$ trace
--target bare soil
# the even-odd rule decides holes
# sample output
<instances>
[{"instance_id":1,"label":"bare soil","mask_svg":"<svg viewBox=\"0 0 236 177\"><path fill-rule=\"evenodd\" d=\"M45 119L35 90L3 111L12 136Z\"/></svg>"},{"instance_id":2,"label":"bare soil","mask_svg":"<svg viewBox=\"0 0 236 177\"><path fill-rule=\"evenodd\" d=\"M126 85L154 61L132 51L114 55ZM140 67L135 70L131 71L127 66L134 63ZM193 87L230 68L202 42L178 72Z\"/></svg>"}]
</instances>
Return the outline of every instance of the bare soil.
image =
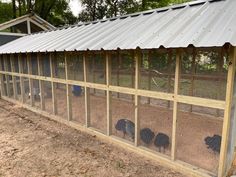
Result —
<instances>
[{"instance_id":1,"label":"bare soil","mask_svg":"<svg viewBox=\"0 0 236 177\"><path fill-rule=\"evenodd\" d=\"M26 176L35 177L57 177L59 176L68 177L72 176L87 177L99 176L104 177L124 177L134 176L137 177L185 177L185 175L179 173L164 167L157 163L113 145L100 141L96 136L92 136L66 126L12 104L2 100L0 100L0 177L28 177Z\"/></svg>"}]
</instances>

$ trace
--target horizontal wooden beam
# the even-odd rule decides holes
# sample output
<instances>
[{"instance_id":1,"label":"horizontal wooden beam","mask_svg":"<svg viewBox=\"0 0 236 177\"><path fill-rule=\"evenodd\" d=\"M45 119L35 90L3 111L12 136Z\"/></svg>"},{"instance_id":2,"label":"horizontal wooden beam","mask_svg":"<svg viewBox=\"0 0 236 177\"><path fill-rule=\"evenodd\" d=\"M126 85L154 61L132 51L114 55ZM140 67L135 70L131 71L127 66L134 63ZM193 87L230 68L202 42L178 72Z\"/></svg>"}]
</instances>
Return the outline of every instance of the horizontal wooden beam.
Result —
<instances>
[{"instance_id":1,"label":"horizontal wooden beam","mask_svg":"<svg viewBox=\"0 0 236 177\"><path fill-rule=\"evenodd\" d=\"M155 91L144 90L132 88L116 86L108 85L104 84L100 84L82 81L67 80L63 79L47 77L43 76L25 74L21 73L8 72L4 71L0 71L0 74L16 76L21 77L25 77L38 80L47 81L55 83L67 84L74 85L78 85L84 87L103 90L106 91L108 90L112 92L117 92L126 94L135 95L137 91L138 96L140 96L152 98L165 100L172 101L174 100L174 94ZM177 95L177 102L182 103L194 105L207 107L211 108L222 109L222 111L225 107L225 101L210 99L191 96Z\"/></svg>"}]
</instances>

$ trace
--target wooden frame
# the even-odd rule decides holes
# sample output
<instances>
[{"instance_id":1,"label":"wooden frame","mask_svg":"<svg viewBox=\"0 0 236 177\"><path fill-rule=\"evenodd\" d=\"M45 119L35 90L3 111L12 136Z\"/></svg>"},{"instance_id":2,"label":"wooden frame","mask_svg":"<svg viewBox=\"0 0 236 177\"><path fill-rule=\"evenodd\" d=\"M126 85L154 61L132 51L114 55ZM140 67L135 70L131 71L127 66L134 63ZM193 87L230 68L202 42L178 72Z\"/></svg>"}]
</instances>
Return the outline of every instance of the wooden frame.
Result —
<instances>
[{"instance_id":1,"label":"wooden frame","mask_svg":"<svg viewBox=\"0 0 236 177\"><path fill-rule=\"evenodd\" d=\"M213 174L209 172L176 160L176 141L177 117L178 103L182 103L225 110L224 121L223 125L221 150L220 158L219 173L219 177L224 176L225 161L227 149L227 145L229 126L229 120L231 104L232 90L232 83L234 76L236 55L236 51L231 48L231 53L230 58L232 63L229 67L228 74L226 99L225 101L201 98L192 96L178 95L180 75L180 66L182 55L182 49L177 50L176 60L175 77L174 93L165 93L148 90L143 90L139 88L141 57L141 49L136 49L134 54L135 62L135 77L134 88L130 88L111 85L111 61L110 52L105 52L106 60L106 84L102 84L87 82L87 58L88 52L83 52L83 59L84 81L69 80L68 73L67 53L65 53L65 70L66 78L64 79L55 78L55 67L53 61L53 53L49 53L51 76L49 77L42 76L42 66L40 60L40 53L37 58L38 62L38 67L39 75L32 75L32 69L28 65L29 74L24 74L21 60L21 56L19 53L19 67L20 73L5 71L0 71L0 78L4 75L9 76L20 77L21 81L21 87L24 85L22 79L26 77L30 80L34 79L39 80L41 96L43 98L43 88L42 83L45 81L49 81L52 85L53 115L48 114L44 111L45 107L44 99L41 100L41 107L42 111L24 104L22 105L34 111L51 117L57 119L57 108L56 103L57 101L55 93L55 84L57 83L66 84L67 96L67 114L68 118L66 122L63 120L56 120L69 125L75 127L99 136L110 141L111 140L121 144L136 152L144 154L149 157L155 157L159 161L176 168L175 166L180 167L186 172L188 172L194 176L208 176ZM173 108L172 142L171 157L162 157L160 154L156 155L146 149L145 150L139 146L139 132L140 128L139 115L139 101L140 96L165 100L169 102L171 101L174 103ZM135 141L134 146L123 141L118 140L112 136L112 110L111 106L112 102L111 95L112 92L122 93L131 95L134 97L135 111ZM107 113L107 131L105 135L93 130L90 126L90 89L98 89L106 91ZM71 121L72 117L71 92L71 85L78 85L84 87L85 101L86 128L75 124ZM13 100L6 97L8 96L3 96L4 99L12 101ZM4 81L0 80L2 86Z\"/></svg>"}]
</instances>

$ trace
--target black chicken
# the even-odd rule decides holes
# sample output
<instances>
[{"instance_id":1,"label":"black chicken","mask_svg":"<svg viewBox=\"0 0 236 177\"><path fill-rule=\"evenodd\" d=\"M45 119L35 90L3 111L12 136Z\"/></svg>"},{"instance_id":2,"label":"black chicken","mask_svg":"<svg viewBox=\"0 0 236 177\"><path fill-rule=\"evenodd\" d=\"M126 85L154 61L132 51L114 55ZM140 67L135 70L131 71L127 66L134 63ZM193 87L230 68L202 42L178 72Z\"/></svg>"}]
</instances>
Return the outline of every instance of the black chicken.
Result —
<instances>
[{"instance_id":1,"label":"black chicken","mask_svg":"<svg viewBox=\"0 0 236 177\"><path fill-rule=\"evenodd\" d=\"M221 140L221 136L217 135L215 135L211 137L209 136L205 138L205 143L208 147L206 148L209 148L213 150L215 152L221 153L220 152Z\"/></svg>"},{"instance_id":2,"label":"black chicken","mask_svg":"<svg viewBox=\"0 0 236 177\"><path fill-rule=\"evenodd\" d=\"M141 130L140 133L140 137L143 142L147 145L149 145L153 139L155 135L154 132L150 131L152 130L148 128L145 128Z\"/></svg>"},{"instance_id":3,"label":"black chicken","mask_svg":"<svg viewBox=\"0 0 236 177\"><path fill-rule=\"evenodd\" d=\"M170 143L169 138L166 134L162 133L158 133L156 136L154 141L154 145L158 148L159 148L159 152L161 152L161 148L163 147L164 151L165 154L165 149L168 148L168 147Z\"/></svg>"},{"instance_id":4,"label":"black chicken","mask_svg":"<svg viewBox=\"0 0 236 177\"><path fill-rule=\"evenodd\" d=\"M135 125L132 121L125 119L122 119L118 120L115 126L116 130L121 131L123 132L124 136L124 138L126 134L134 140L135 129Z\"/></svg>"}]
</instances>

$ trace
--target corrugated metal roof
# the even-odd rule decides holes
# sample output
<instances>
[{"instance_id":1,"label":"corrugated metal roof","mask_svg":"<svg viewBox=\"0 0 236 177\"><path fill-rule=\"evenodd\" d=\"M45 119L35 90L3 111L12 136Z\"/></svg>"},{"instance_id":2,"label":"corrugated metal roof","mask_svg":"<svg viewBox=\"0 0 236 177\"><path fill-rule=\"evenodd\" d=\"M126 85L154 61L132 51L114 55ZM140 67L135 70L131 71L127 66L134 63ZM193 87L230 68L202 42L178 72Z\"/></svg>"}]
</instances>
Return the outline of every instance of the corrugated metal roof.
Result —
<instances>
[{"instance_id":1,"label":"corrugated metal roof","mask_svg":"<svg viewBox=\"0 0 236 177\"><path fill-rule=\"evenodd\" d=\"M236 47L236 0L203 0L193 2L142 12L119 17L92 22L80 24L47 32L28 35L0 47L0 53L13 53L57 51L72 51L76 50L80 51L91 50L116 50L117 48L124 49L134 49L138 47L143 49L156 48L163 46L166 48L188 47L190 44L196 47L204 47L223 46L226 42Z\"/></svg>"}]
</instances>

